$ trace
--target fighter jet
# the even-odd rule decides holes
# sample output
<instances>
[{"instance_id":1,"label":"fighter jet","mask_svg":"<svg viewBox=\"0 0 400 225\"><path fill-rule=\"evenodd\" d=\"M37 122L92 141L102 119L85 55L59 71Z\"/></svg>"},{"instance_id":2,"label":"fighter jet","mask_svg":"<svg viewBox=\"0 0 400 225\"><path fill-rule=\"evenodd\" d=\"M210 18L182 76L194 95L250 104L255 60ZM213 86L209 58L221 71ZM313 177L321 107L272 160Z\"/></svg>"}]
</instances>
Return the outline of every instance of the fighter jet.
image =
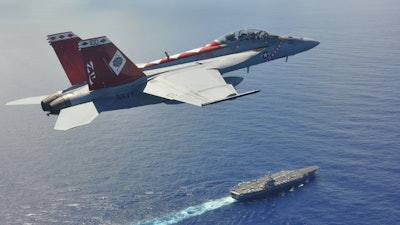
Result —
<instances>
[{"instance_id":1,"label":"fighter jet","mask_svg":"<svg viewBox=\"0 0 400 225\"><path fill-rule=\"evenodd\" d=\"M204 106L256 93L260 90L254 90L242 93L238 93L235 88L244 78L238 77L226 77L222 75L235 70L245 68L249 71L250 66L282 58L288 57L315 47L320 42L307 38L298 38L290 36L281 36L258 29L242 29L224 35L199 48L170 56L166 51L164 58L147 63L136 65L105 36L83 40L72 32L66 32L48 35L48 41L53 48L71 84L68 88L56 92L48 96L31 97L10 102L5 105L41 104L42 109L49 115L59 115L53 129L60 130L66 130L90 123L103 111L117 110L159 103L186 103L198 106Z\"/></svg>"}]
</instances>

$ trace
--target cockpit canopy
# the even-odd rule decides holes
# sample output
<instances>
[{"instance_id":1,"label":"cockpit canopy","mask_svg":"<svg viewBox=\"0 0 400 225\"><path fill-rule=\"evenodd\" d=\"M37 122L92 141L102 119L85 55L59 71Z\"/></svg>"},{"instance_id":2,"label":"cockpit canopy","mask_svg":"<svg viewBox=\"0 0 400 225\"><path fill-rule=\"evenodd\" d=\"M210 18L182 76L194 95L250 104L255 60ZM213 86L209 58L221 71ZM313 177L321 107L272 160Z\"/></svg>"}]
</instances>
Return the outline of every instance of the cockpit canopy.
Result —
<instances>
[{"instance_id":1,"label":"cockpit canopy","mask_svg":"<svg viewBox=\"0 0 400 225\"><path fill-rule=\"evenodd\" d=\"M226 34L216 40L219 44L227 44L231 43L236 42L251 40L260 40L273 41L273 39L279 39L279 37L278 36L259 29L243 29L238 31Z\"/></svg>"}]
</instances>

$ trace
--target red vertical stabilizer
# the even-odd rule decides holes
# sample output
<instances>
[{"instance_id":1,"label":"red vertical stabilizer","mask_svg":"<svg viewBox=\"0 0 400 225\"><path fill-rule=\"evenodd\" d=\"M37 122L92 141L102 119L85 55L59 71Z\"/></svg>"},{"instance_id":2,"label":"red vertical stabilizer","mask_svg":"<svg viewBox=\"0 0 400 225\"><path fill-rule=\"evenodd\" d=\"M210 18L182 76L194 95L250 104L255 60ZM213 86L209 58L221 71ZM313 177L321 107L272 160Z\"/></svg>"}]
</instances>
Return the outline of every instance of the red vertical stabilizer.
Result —
<instances>
[{"instance_id":1,"label":"red vertical stabilizer","mask_svg":"<svg viewBox=\"0 0 400 225\"><path fill-rule=\"evenodd\" d=\"M87 80L85 69L81 54L78 48L78 44L81 39L72 32L64 32L66 33L61 33L50 35L48 35L48 40L51 45L55 51L60 62L71 84L73 85L84 82Z\"/></svg>"},{"instance_id":2,"label":"red vertical stabilizer","mask_svg":"<svg viewBox=\"0 0 400 225\"><path fill-rule=\"evenodd\" d=\"M79 41L79 48L82 54L87 74L89 89L92 90L108 87L116 86L134 81L145 76L145 75L135 64L118 49L106 36Z\"/></svg>"}]
</instances>

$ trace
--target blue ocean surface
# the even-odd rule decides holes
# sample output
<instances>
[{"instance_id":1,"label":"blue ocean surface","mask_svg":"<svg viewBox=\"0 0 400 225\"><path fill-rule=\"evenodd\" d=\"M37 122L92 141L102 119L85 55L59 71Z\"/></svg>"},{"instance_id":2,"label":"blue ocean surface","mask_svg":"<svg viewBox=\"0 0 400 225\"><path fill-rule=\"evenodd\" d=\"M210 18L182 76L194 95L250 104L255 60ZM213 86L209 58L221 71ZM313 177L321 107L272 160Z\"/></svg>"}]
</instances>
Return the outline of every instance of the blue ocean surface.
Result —
<instances>
[{"instance_id":1,"label":"blue ocean surface","mask_svg":"<svg viewBox=\"0 0 400 225\"><path fill-rule=\"evenodd\" d=\"M58 80L53 88L43 77L63 77L62 67L49 67L57 62L55 54L46 49L54 60L49 63L36 59L17 62L35 72L26 79L32 79L28 86L20 77L8 77L2 92L0 114L2 131L0 145L0 224L7 224L281 224L398 224L400 220L400 60L400 22L399 18L400 4L393 0L374 1L342 0L331 2L308 0L303 1L262 1L232 3L224 0L215 8L209 6L210 2L185 4L186 16L193 15L189 22L179 18L171 21L184 21L170 29L181 30L180 34L168 33L169 43L179 43L184 33L184 48L177 44L170 54L198 47L196 43L206 43L229 31L246 27L260 28L279 34L310 37L321 42L316 48L289 58L287 63L284 59L252 67L248 75L245 69L229 73L224 76L242 76L246 79L237 87L239 92L260 89L261 93L201 108L185 104L168 105L161 104L103 113L89 125L64 132L52 130L56 116L46 117L38 106L4 107L5 102L18 98L43 94L32 92L40 89L55 91L67 86L66 80ZM268 198L246 203L237 202L229 197L229 190L239 182L262 176L269 172L299 168L315 164L321 167L314 180L292 190ZM178 8L163 7L163 15L178 15ZM162 57L164 44L146 43L149 49L158 47L161 55L148 60ZM136 35L152 35L151 39L157 40L154 29ZM107 32L111 24L86 34ZM127 44L121 39L116 38L121 48L125 49ZM140 53L127 49L128 54L139 58ZM15 53L1 59L19 59ZM129 39L135 43L135 35Z\"/></svg>"}]
</instances>

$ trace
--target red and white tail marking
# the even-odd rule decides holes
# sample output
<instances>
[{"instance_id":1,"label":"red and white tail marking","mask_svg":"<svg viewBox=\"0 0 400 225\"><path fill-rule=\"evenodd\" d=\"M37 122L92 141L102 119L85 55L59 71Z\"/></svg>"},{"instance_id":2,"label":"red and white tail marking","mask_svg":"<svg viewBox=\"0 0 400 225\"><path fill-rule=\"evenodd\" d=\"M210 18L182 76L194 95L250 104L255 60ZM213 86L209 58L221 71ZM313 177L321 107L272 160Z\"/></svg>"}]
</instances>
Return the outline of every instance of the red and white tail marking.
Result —
<instances>
[{"instance_id":1,"label":"red and white tail marking","mask_svg":"<svg viewBox=\"0 0 400 225\"><path fill-rule=\"evenodd\" d=\"M48 35L48 40L50 44L53 48L56 53L59 60L71 84L73 85L84 82L87 80L85 69L81 54L78 48L78 43L82 40L78 36L71 32L60 33L56 34Z\"/></svg>"},{"instance_id":2,"label":"red and white tail marking","mask_svg":"<svg viewBox=\"0 0 400 225\"><path fill-rule=\"evenodd\" d=\"M116 86L134 81L143 77L146 75L125 55L106 37L101 37L79 41L79 48L82 54L85 66L90 90L93 90L108 87Z\"/></svg>"}]
</instances>

